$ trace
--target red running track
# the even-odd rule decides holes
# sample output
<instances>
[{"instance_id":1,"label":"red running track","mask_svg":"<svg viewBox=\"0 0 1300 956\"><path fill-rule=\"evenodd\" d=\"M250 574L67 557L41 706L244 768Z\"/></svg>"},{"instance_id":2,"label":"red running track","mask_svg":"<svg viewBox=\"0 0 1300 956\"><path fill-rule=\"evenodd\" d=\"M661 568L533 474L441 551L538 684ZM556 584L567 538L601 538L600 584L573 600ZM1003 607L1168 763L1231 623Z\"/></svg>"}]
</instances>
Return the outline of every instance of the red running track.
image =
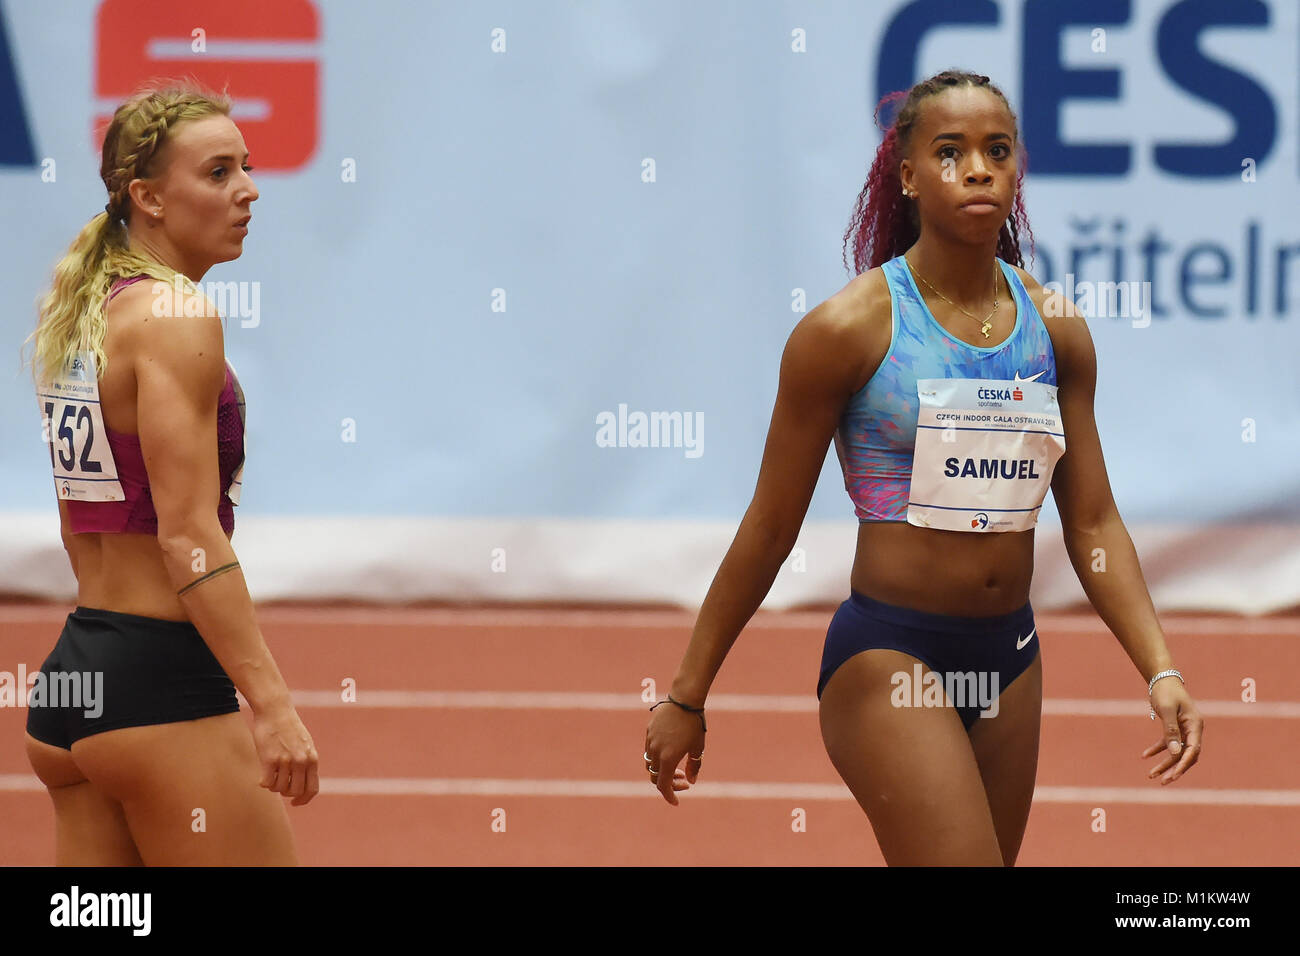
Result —
<instances>
[{"instance_id":1,"label":"red running track","mask_svg":"<svg viewBox=\"0 0 1300 956\"><path fill-rule=\"evenodd\" d=\"M647 714L641 681L653 677L666 688L689 636L693 615L675 611L276 607L262 607L258 618L321 754L322 792L309 806L289 809L303 863L314 865L855 865L883 863L867 820L835 773L823 749L817 722L815 688L821 645L832 612L759 613L735 646L710 696L709 744L701 781L672 809L648 784L641 757ZM1300 708L1300 617L1236 618L1169 615L1162 619L1172 652L1207 720L1205 750L1198 766L1172 786L1149 780L1140 753L1158 734L1145 712L1145 688L1121 648L1094 614L1036 614L1043 657L1045 702L1037 790L1019 862L1023 865L1294 865L1300 862L1300 768L1292 758ZM53 862L53 811L26 762L22 744L25 709L0 707L0 863L43 866ZM0 605L0 671L37 670L52 646L69 607L49 605ZM1257 683L1257 702L1240 700L1247 677ZM1094 831L1094 809L1105 810L1105 832ZM356 701L344 702L342 687L355 680ZM796 808L803 810L806 831L792 828Z\"/></svg>"}]
</instances>

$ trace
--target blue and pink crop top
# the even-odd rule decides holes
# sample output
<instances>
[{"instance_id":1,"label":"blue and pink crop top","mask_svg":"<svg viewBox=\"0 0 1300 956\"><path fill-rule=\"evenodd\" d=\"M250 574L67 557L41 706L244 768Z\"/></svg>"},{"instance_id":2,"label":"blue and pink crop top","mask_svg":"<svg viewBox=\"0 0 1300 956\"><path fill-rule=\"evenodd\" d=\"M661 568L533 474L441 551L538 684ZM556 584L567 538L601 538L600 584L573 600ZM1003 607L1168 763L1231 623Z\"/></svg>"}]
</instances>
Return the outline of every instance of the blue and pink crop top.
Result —
<instances>
[{"instance_id":1,"label":"blue and pink crop top","mask_svg":"<svg viewBox=\"0 0 1300 956\"><path fill-rule=\"evenodd\" d=\"M104 427L125 499L120 501L87 501L65 500L71 533L128 533L157 534L157 519L138 435L113 431ZM217 508L221 526L228 535L234 528L233 503L227 495L244 457L244 421L233 372L227 362L225 383L219 399L217 412L218 462L221 493ZM137 276L115 282L109 294L109 302L123 288L148 276Z\"/></svg>"},{"instance_id":2,"label":"blue and pink crop top","mask_svg":"<svg viewBox=\"0 0 1300 956\"><path fill-rule=\"evenodd\" d=\"M950 335L928 310L902 255L882 264L892 302L892 332L889 350L871 380L851 398L835 434L835 445L848 491L860 521L906 521L919 405L917 380L935 378L1011 379L1015 376L1051 385L1057 384L1054 354L1047 328L1014 269L999 258L998 263L1012 291L1016 308L1015 327L1006 341L992 348L973 346Z\"/></svg>"}]
</instances>

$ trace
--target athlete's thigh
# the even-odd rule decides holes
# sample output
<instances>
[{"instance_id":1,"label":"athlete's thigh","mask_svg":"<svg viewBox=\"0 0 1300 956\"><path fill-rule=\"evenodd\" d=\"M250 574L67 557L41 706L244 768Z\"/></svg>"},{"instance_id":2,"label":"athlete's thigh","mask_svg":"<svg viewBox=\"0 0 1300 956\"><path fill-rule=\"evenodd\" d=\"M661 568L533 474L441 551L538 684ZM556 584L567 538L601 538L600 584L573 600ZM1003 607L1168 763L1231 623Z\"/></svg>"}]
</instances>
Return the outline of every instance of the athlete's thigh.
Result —
<instances>
[{"instance_id":1,"label":"athlete's thigh","mask_svg":"<svg viewBox=\"0 0 1300 956\"><path fill-rule=\"evenodd\" d=\"M37 740L28 734L24 736L27 755L35 774L45 784L55 810L55 864L61 866L134 866L142 863L120 804L108 796L81 772L69 752Z\"/></svg>"},{"instance_id":2,"label":"athlete's thigh","mask_svg":"<svg viewBox=\"0 0 1300 956\"><path fill-rule=\"evenodd\" d=\"M823 690L820 707L821 732L833 764L867 814L888 865L1001 865L1002 859L982 781L967 735L955 710L949 707L894 706L892 675L902 672L911 680L918 659L898 651L874 649L858 653L840 665Z\"/></svg>"},{"instance_id":3,"label":"athlete's thigh","mask_svg":"<svg viewBox=\"0 0 1300 956\"><path fill-rule=\"evenodd\" d=\"M1006 865L1013 865L1018 855L1027 823L1035 786L1041 718L1042 683L1041 654L998 696L998 716L977 718L969 733Z\"/></svg>"},{"instance_id":4,"label":"athlete's thigh","mask_svg":"<svg viewBox=\"0 0 1300 956\"><path fill-rule=\"evenodd\" d=\"M283 798L259 786L260 768L249 730L239 713L199 719L109 731L79 740L73 747L74 757L90 779L99 781L120 800L140 854L148 865L297 865L297 856Z\"/></svg>"}]
</instances>

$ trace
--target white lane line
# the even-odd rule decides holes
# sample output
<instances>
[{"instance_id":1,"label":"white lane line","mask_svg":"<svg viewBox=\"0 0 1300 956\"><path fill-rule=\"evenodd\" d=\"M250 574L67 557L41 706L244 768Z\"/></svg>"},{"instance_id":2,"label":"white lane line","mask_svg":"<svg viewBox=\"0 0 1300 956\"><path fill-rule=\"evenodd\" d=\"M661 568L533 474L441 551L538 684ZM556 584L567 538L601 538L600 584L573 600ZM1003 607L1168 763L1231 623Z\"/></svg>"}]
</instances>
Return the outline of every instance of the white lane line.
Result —
<instances>
[{"instance_id":1,"label":"white lane line","mask_svg":"<svg viewBox=\"0 0 1300 956\"><path fill-rule=\"evenodd\" d=\"M1164 785L1153 783L1153 788L1127 787L1072 787L1052 786L1036 787L1033 800L1052 803L1077 803L1098 804L1113 803L1162 804L1294 807L1300 806L1300 790L1228 789L1194 788L1178 789L1178 784Z\"/></svg>"},{"instance_id":2,"label":"white lane line","mask_svg":"<svg viewBox=\"0 0 1300 956\"><path fill-rule=\"evenodd\" d=\"M1062 699L1043 700L1043 714L1048 715L1091 716L1131 716L1136 714L1146 716L1149 712L1145 702L1125 699ZM1295 719L1300 718L1300 702L1261 702L1249 703L1232 700L1198 700L1194 702L1202 715L1208 717L1253 718L1267 717Z\"/></svg>"},{"instance_id":3,"label":"white lane line","mask_svg":"<svg viewBox=\"0 0 1300 956\"><path fill-rule=\"evenodd\" d=\"M374 690L357 690L355 702L344 702L340 691L293 691L295 705L306 707L337 708L357 707L390 708L483 709L647 710L652 702L645 702L635 693L571 692L423 691ZM818 712L816 696L716 694L709 698L708 707L713 710Z\"/></svg>"},{"instance_id":4,"label":"white lane line","mask_svg":"<svg viewBox=\"0 0 1300 956\"><path fill-rule=\"evenodd\" d=\"M321 781L321 793L342 796L413 796L564 797L661 799L658 793L644 781L594 780L552 780L496 778L326 778ZM1035 789L1034 802L1072 804L1172 804L1217 806L1300 807L1300 790L1183 788L1154 784L1150 787L1080 787L1040 786ZM682 797L687 800L704 799L854 801L850 791L841 783L773 783L712 781L698 784ZM33 792L45 789L33 775L0 774L0 791Z\"/></svg>"},{"instance_id":5,"label":"white lane line","mask_svg":"<svg viewBox=\"0 0 1300 956\"><path fill-rule=\"evenodd\" d=\"M321 793L343 796L444 796L628 798L661 799L658 793L645 782L610 780L553 780L497 778L324 778L321 782ZM1300 807L1300 790L1182 788L1155 784L1151 787L1080 787L1040 786L1035 789L1034 802L1074 804L1180 804L1187 805ZM695 785L683 799L800 800L854 801L844 784L730 782L712 781ZM0 791L32 792L45 790L34 775L0 774Z\"/></svg>"},{"instance_id":6,"label":"white lane line","mask_svg":"<svg viewBox=\"0 0 1300 956\"><path fill-rule=\"evenodd\" d=\"M291 624L338 625L380 627L440 626L451 627L632 629L689 629L695 624L696 612L670 609L643 610L587 609L454 608L364 607L267 607L256 610L260 621ZM1221 634L1229 636L1258 635L1263 636L1300 635L1300 616L1259 618L1216 615L1201 617L1167 617L1160 622L1165 634ZM826 630L834 609L821 611L760 612L745 628L754 630ZM1053 632L1107 635L1107 627L1095 615L1086 613L1059 614L1042 611L1034 619L1046 636ZM0 623L36 625L63 622L71 606L0 606Z\"/></svg>"},{"instance_id":7,"label":"white lane line","mask_svg":"<svg viewBox=\"0 0 1300 956\"><path fill-rule=\"evenodd\" d=\"M697 613L683 610L554 610L503 608L340 608L271 608L259 609L259 619L296 623L337 623L400 626L425 625L433 626L643 629L693 628ZM1300 635L1300 617L1258 618L1219 616L1186 618L1171 617L1160 622L1163 632L1173 634ZM835 610L819 611L761 612L746 625L746 630L826 630ZM1093 614L1056 614L1046 612L1035 614L1035 621L1048 636L1053 632L1108 635L1107 626Z\"/></svg>"},{"instance_id":8,"label":"white lane line","mask_svg":"<svg viewBox=\"0 0 1300 956\"><path fill-rule=\"evenodd\" d=\"M378 690L357 690L355 701L344 701L340 690L310 690L293 692L295 705L308 708L511 709L625 711L648 709L648 705L636 693L569 692L425 691ZM817 713L819 701L812 695L715 694L709 697L707 706L714 711ZM1043 714L1054 716L1109 716L1128 717L1147 715L1147 705L1139 699L1062 699L1044 699ZM1227 700L1197 700L1197 706L1206 717L1277 718L1300 719L1300 702L1265 702L1249 703Z\"/></svg>"}]
</instances>

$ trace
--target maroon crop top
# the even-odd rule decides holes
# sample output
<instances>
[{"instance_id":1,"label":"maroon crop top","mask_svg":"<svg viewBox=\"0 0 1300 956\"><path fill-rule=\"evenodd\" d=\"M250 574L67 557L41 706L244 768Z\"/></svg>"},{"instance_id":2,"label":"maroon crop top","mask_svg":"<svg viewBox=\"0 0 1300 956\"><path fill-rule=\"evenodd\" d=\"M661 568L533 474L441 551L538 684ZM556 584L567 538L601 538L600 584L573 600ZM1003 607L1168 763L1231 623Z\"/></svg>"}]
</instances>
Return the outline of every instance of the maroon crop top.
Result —
<instances>
[{"instance_id":1,"label":"maroon crop top","mask_svg":"<svg viewBox=\"0 0 1300 956\"><path fill-rule=\"evenodd\" d=\"M125 499L121 501L65 501L71 533L126 533L157 534L157 519L138 435L113 431L104 427ZM234 530L233 504L228 495L235 475L244 458L244 417L233 371L226 362L226 375L217 410L218 460L221 493L218 504L218 516L223 530L228 534ZM110 292L109 301L124 287L148 277L137 276L115 282Z\"/></svg>"}]
</instances>

